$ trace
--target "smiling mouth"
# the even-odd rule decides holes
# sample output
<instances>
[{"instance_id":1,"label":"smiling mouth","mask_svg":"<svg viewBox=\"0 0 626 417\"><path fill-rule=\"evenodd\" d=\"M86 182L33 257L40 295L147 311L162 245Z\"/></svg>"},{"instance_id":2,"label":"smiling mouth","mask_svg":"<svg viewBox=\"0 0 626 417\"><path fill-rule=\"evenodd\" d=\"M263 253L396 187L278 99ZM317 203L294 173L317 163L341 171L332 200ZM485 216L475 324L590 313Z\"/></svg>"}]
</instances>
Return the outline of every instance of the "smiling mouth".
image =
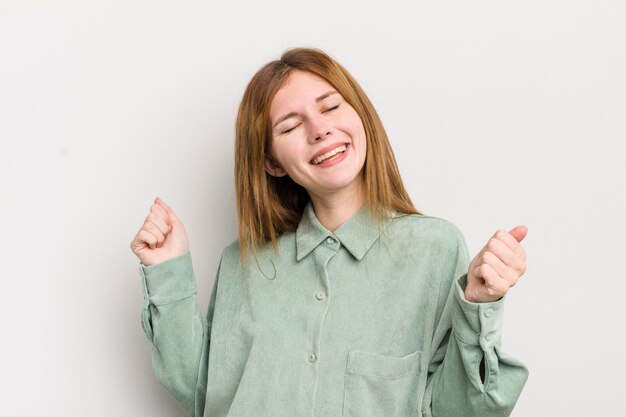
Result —
<instances>
[{"instance_id":1,"label":"smiling mouth","mask_svg":"<svg viewBox=\"0 0 626 417\"><path fill-rule=\"evenodd\" d=\"M348 150L349 143L345 143L339 147L335 148L336 149L341 147L342 146L346 148L342 151L337 152L328 156L321 160L317 159L321 157L322 156L312 159L309 163L313 165L318 165L323 163L335 157L344 153Z\"/></svg>"}]
</instances>

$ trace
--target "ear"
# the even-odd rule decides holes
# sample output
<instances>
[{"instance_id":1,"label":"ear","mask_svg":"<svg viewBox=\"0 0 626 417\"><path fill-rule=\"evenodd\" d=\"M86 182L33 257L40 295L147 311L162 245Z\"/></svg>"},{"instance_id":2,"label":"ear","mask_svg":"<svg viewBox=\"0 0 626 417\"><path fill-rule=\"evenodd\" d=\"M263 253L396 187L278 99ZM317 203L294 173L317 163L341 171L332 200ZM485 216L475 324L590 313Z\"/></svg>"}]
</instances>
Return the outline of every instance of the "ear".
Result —
<instances>
[{"instance_id":1,"label":"ear","mask_svg":"<svg viewBox=\"0 0 626 417\"><path fill-rule=\"evenodd\" d=\"M277 164L272 160L266 156L265 157L265 170L271 175L275 177L281 177L287 175L286 171L284 170Z\"/></svg>"}]
</instances>

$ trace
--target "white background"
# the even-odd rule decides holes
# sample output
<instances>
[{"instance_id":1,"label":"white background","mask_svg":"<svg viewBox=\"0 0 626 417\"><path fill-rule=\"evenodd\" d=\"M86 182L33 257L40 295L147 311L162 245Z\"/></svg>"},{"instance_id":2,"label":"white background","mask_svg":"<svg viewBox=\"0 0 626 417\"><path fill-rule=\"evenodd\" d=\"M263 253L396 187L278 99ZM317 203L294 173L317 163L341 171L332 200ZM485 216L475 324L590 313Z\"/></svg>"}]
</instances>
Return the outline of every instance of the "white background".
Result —
<instances>
[{"instance_id":1,"label":"white background","mask_svg":"<svg viewBox=\"0 0 626 417\"><path fill-rule=\"evenodd\" d=\"M139 324L142 301L138 260L128 248L156 195L164 199L185 223L189 236L201 308L206 310L220 252L236 235L233 167L234 119L245 85L257 69L292 45L321 47L350 70L374 103L387 129L405 183L418 210L452 221L463 231L473 257L496 230L526 224L527 272L511 291L506 302L503 350L527 364L531 375L512 415L516 417L555 416L625 416L626 358L623 335L625 275L626 195L624 154L626 103L626 7L623 1L449 1L416 3L335 1L206 2L194 1L72 1L40 2L11 0L0 2L0 158L1 274L0 413L4 416L183 416L180 409L151 373L150 346Z\"/></svg>"}]
</instances>

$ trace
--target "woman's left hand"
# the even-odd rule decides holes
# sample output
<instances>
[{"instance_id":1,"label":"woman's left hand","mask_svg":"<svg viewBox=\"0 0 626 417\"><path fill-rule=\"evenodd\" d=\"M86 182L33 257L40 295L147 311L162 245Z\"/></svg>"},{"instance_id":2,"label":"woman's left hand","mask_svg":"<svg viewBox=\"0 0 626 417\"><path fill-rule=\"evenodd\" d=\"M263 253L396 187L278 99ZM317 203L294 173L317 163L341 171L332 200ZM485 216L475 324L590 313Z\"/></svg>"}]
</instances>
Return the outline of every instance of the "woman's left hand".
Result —
<instances>
[{"instance_id":1,"label":"woman's left hand","mask_svg":"<svg viewBox=\"0 0 626 417\"><path fill-rule=\"evenodd\" d=\"M520 276L526 272L526 257L525 252L520 243L526 235L528 230L525 226L520 225L507 232L503 230L497 230L484 247L471 262L468 269L467 284L464 292L466 300L477 303L497 301L511 288L515 285Z\"/></svg>"}]
</instances>

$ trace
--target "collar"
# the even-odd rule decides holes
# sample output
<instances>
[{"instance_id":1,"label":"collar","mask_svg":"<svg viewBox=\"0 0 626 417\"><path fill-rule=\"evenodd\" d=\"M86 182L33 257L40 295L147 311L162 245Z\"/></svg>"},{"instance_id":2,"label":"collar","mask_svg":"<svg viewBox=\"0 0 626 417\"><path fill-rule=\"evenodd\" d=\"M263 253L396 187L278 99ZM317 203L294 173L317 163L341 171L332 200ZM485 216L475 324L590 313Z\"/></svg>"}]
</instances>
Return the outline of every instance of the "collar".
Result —
<instances>
[{"instance_id":1,"label":"collar","mask_svg":"<svg viewBox=\"0 0 626 417\"><path fill-rule=\"evenodd\" d=\"M372 245L380 235L375 219L367 211L367 203L362 206L354 215L336 229L334 233L325 228L318 219L313 208L312 202L309 200L304 209L303 214L296 231L296 258L298 262L305 257L325 239L328 237L332 237L340 241L343 246L358 260L360 261ZM396 211L392 210L393 218L397 215ZM383 228L388 227L388 222L384 222Z\"/></svg>"}]
</instances>

